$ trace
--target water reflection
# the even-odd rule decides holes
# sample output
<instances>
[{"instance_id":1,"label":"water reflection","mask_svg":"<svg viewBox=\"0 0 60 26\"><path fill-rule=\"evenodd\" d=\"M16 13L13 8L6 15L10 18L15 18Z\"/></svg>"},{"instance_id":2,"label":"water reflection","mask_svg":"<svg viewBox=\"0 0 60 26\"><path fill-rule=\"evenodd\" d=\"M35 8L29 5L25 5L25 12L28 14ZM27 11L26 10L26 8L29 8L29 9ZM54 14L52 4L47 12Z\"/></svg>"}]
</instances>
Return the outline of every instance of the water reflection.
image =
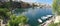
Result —
<instances>
[{"instance_id":1,"label":"water reflection","mask_svg":"<svg viewBox=\"0 0 60 26\"><path fill-rule=\"evenodd\" d=\"M23 9L19 9L15 10L15 14L19 15L20 13L26 15L29 19L28 23L32 26L37 26L39 24L37 19L41 18L39 19L41 19L42 16L51 15L52 15L52 9L50 8L36 8L36 6L33 10L33 8Z\"/></svg>"}]
</instances>

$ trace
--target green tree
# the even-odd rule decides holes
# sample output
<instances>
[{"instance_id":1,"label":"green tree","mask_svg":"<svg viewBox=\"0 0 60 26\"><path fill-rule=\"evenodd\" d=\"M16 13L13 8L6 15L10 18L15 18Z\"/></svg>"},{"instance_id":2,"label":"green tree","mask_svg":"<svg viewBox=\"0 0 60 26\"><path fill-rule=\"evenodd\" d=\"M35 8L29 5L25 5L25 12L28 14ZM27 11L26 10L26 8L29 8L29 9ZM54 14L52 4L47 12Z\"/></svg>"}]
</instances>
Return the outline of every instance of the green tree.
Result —
<instances>
[{"instance_id":1,"label":"green tree","mask_svg":"<svg viewBox=\"0 0 60 26\"><path fill-rule=\"evenodd\" d=\"M8 21L8 26L19 26L19 24L22 26L23 25L24 26L24 23L25 25L28 20L27 17L22 15L22 16L11 15L10 18L9 23Z\"/></svg>"},{"instance_id":2,"label":"green tree","mask_svg":"<svg viewBox=\"0 0 60 26\"><path fill-rule=\"evenodd\" d=\"M8 9L4 8L0 8L0 18L4 20L6 24L6 20L10 19L9 18L10 13Z\"/></svg>"},{"instance_id":3,"label":"green tree","mask_svg":"<svg viewBox=\"0 0 60 26\"><path fill-rule=\"evenodd\" d=\"M53 14L60 15L60 0L54 0L53 3L52 7L53 9Z\"/></svg>"},{"instance_id":4,"label":"green tree","mask_svg":"<svg viewBox=\"0 0 60 26\"><path fill-rule=\"evenodd\" d=\"M52 6L53 10L53 14L56 15L54 20L55 22L56 18L59 22L60 20L58 20L58 19L60 16L60 0L53 0L53 5ZM52 22L48 25L51 26L60 26L60 22L56 23Z\"/></svg>"}]
</instances>

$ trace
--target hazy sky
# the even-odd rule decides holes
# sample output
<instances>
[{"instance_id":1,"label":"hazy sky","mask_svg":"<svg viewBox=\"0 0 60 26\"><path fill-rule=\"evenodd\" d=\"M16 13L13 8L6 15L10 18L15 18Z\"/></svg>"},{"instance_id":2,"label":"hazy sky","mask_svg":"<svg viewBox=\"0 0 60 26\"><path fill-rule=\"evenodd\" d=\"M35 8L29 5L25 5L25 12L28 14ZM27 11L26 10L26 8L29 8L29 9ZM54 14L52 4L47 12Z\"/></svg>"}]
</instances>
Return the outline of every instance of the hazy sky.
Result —
<instances>
[{"instance_id":1,"label":"hazy sky","mask_svg":"<svg viewBox=\"0 0 60 26\"><path fill-rule=\"evenodd\" d=\"M36 2L43 3L52 4L52 0L23 0L21 1L30 2Z\"/></svg>"}]
</instances>

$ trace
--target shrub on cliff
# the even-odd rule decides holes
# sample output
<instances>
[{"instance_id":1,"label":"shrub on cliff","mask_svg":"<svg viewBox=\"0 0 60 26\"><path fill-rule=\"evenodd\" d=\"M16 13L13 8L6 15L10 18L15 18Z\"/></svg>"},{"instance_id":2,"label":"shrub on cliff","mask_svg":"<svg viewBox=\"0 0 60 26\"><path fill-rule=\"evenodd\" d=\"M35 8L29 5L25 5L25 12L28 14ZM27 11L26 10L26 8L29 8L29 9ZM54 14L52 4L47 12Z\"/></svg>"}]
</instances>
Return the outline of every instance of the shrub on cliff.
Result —
<instances>
[{"instance_id":1,"label":"shrub on cliff","mask_svg":"<svg viewBox=\"0 0 60 26\"><path fill-rule=\"evenodd\" d=\"M11 14L10 19L8 23L8 26L19 26L19 24L24 25L27 21L27 17L25 16L20 16L12 15Z\"/></svg>"}]
</instances>

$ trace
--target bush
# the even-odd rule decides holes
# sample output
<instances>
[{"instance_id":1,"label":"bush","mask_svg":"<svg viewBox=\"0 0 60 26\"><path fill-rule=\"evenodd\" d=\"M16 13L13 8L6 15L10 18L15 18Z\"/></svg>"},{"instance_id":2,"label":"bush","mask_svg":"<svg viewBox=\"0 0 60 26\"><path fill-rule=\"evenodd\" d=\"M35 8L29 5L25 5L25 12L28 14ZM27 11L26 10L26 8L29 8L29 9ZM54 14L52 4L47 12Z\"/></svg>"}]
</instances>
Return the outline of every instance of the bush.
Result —
<instances>
[{"instance_id":1,"label":"bush","mask_svg":"<svg viewBox=\"0 0 60 26\"><path fill-rule=\"evenodd\" d=\"M55 14L60 15L60 0L54 0L52 8L53 8L53 14Z\"/></svg>"},{"instance_id":2,"label":"bush","mask_svg":"<svg viewBox=\"0 0 60 26\"><path fill-rule=\"evenodd\" d=\"M22 15L22 16L11 15L10 18L11 18L8 23L8 26L19 26L19 22L20 23L24 25L27 21L27 17Z\"/></svg>"}]
</instances>

